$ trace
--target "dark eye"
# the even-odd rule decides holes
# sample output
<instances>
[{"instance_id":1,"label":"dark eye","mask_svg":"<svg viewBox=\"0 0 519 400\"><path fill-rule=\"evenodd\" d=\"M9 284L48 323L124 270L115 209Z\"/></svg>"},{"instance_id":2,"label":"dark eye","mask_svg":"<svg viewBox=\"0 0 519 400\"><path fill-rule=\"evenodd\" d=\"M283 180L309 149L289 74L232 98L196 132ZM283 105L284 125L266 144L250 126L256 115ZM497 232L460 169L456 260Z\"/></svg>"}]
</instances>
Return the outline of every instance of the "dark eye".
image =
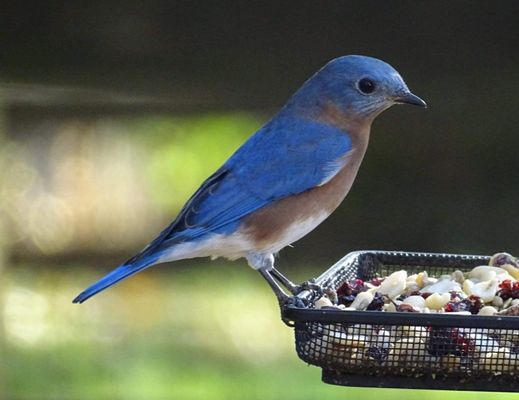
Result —
<instances>
[{"instance_id":1,"label":"dark eye","mask_svg":"<svg viewBox=\"0 0 519 400\"><path fill-rule=\"evenodd\" d=\"M358 83L358 88L362 93L366 94L370 94L374 92L376 88L375 84L371 79L367 78L362 78Z\"/></svg>"}]
</instances>

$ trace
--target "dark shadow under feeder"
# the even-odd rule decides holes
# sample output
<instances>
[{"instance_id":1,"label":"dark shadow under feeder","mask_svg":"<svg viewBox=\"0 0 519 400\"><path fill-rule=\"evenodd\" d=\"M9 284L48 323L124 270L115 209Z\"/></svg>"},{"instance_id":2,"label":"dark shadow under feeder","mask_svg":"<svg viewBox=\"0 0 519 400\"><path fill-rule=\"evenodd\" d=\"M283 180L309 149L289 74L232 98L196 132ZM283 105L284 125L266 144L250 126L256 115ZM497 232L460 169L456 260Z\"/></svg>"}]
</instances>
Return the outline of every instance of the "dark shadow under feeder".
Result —
<instances>
[{"instance_id":1,"label":"dark shadow under feeder","mask_svg":"<svg viewBox=\"0 0 519 400\"><path fill-rule=\"evenodd\" d=\"M422 389L467 390L507 392L519 392L519 317L457 315L426 313L403 313L375 311L349 311L305 308L287 306L282 309L282 318L292 322L295 332L296 349L299 357L307 363L321 367L323 382L347 386L384 387ZM488 263L490 257L445 254L372 251L363 251L349 254L316 279L316 283L325 288L337 289L343 282L356 278L367 280L377 277L384 277L398 270L405 270L410 274L426 271L430 276L440 276L457 270L468 271L477 266ZM310 292L303 292L298 296L308 303Z\"/></svg>"}]
</instances>

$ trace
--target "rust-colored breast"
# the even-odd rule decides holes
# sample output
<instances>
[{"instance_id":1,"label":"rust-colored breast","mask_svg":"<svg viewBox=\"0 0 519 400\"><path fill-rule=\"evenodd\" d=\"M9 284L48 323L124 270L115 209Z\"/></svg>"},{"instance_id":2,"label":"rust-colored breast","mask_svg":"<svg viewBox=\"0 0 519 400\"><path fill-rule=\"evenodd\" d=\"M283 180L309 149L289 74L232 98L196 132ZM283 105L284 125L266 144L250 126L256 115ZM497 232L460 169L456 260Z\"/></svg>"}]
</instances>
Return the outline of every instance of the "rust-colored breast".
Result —
<instances>
[{"instance_id":1,"label":"rust-colored breast","mask_svg":"<svg viewBox=\"0 0 519 400\"><path fill-rule=\"evenodd\" d=\"M334 177L324 184L293 196L287 197L257 211L245 219L241 231L254 241L258 248L271 248L273 243L283 240L287 235L287 230L294 228L299 222L315 218L315 224L310 231L314 228L336 209L350 190L366 150L369 137L369 126L366 131L362 132L357 131L355 135L349 134L352 138L352 150L345 155L345 165Z\"/></svg>"}]
</instances>

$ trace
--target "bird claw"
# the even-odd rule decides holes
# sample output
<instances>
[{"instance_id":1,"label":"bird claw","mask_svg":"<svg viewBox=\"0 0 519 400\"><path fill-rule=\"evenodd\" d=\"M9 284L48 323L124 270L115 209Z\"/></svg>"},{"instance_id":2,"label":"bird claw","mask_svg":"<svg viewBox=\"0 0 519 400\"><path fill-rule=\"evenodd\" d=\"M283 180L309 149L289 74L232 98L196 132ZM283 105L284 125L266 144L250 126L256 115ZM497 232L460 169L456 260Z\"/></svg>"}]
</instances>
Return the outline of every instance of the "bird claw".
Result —
<instances>
[{"instance_id":1,"label":"bird claw","mask_svg":"<svg viewBox=\"0 0 519 400\"><path fill-rule=\"evenodd\" d=\"M306 308L310 305L310 301L308 299L304 299L296 296L293 296L288 298L283 302L282 307L289 307Z\"/></svg>"},{"instance_id":2,"label":"bird claw","mask_svg":"<svg viewBox=\"0 0 519 400\"><path fill-rule=\"evenodd\" d=\"M312 296L320 295L321 297L324 293L324 289L321 286L316 283L315 279L311 279L307 281L295 286L294 289L294 295L297 295L304 291L308 291L311 292Z\"/></svg>"}]
</instances>

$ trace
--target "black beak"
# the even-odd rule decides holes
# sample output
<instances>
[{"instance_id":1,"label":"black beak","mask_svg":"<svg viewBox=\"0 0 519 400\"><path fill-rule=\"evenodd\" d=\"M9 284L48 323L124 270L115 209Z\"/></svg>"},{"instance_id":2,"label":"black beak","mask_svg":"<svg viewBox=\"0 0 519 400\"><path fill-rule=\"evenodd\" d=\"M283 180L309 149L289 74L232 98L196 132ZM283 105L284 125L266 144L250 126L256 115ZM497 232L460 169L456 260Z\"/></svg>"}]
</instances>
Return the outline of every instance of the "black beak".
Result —
<instances>
[{"instance_id":1,"label":"black beak","mask_svg":"<svg viewBox=\"0 0 519 400\"><path fill-rule=\"evenodd\" d=\"M426 108L427 106L426 102L417 96L413 94L410 92L406 92L396 97L395 100L397 103L408 104L414 105Z\"/></svg>"}]
</instances>

